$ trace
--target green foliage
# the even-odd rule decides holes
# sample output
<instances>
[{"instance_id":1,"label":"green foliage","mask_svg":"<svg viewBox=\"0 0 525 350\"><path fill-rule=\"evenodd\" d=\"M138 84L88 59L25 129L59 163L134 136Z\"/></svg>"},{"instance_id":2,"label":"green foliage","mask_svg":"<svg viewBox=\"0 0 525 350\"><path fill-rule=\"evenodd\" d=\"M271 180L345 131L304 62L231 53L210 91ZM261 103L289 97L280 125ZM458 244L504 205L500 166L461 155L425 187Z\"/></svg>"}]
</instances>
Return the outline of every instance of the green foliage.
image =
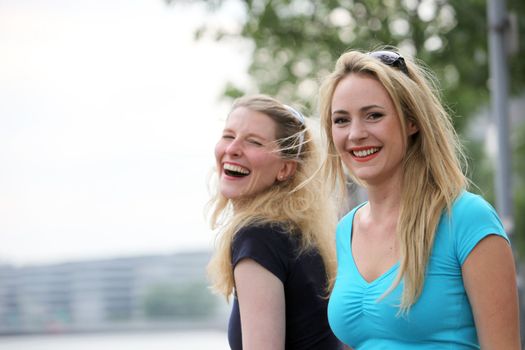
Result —
<instances>
[{"instance_id":1,"label":"green foliage","mask_svg":"<svg viewBox=\"0 0 525 350\"><path fill-rule=\"evenodd\" d=\"M210 33L217 38L243 38L252 41L255 47L249 72L261 92L304 106L313 114L318 87L321 77L331 70L338 56L349 48L370 50L386 44L399 47L403 53L414 55L428 64L442 83L445 102L455 111L457 128L461 131L468 117L488 102L488 62L486 0L444 0L424 1L392 0L333 0L327 1L305 0L298 1L286 0L243 0L247 16L241 31L232 33L219 29ZM511 62L511 76L525 76L525 64L515 56ZM518 14L524 14L525 6L523 0L507 0L507 7ZM239 96L244 90L230 82L225 92L227 96ZM525 83L523 79L512 80L512 92L521 91ZM218 0L207 2L211 9L219 8L225 1ZM524 33L525 26L521 20L519 33ZM519 44L521 52L525 48L523 39Z\"/></svg>"},{"instance_id":2,"label":"green foliage","mask_svg":"<svg viewBox=\"0 0 525 350\"><path fill-rule=\"evenodd\" d=\"M525 124L523 124L512 133L514 144L512 164L513 164L513 178L514 214L515 225L514 234L514 240L517 244L517 249L521 259L525 254L525 215L522 214L525 213Z\"/></svg>"},{"instance_id":3,"label":"green foliage","mask_svg":"<svg viewBox=\"0 0 525 350\"><path fill-rule=\"evenodd\" d=\"M246 19L237 33L219 29L200 28L199 35L213 35L219 40L230 38L249 40L254 46L249 73L260 92L275 96L283 101L304 106L309 115L315 115L317 94L320 81L332 68L339 55L349 49L373 50L384 45L392 45L398 47L404 55L413 55L428 65L441 83L444 101L451 109L458 132L463 133L469 119L489 104L488 76L489 70L487 0L325 0L239 0L246 10ZM507 10L517 18L517 40L511 43L516 53L509 57L510 92L514 95L522 94L525 86L525 61L520 53L525 52L525 0L506 0ZM480 144L472 142L466 144L470 159L470 174L479 191L493 203L493 164L487 159ZM519 146L511 146L514 150L514 165L519 164L520 169L514 169L514 183L515 213L521 213L525 210L524 147L522 142ZM516 215L515 236L524 237L521 251L525 252L525 224L523 215ZM247 92L230 81L225 90L225 96L236 97ZM209 5L211 11L223 6L226 0L195 0ZM169 3L186 2L183 0L164 0ZM523 132L517 140L523 142L525 136Z\"/></svg>"},{"instance_id":4,"label":"green foliage","mask_svg":"<svg viewBox=\"0 0 525 350\"><path fill-rule=\"evenodd\" d=\"M490 202L493 203L495 198L494 193L494 165L490 159L485 156L485 147L482 140L470 140L468 141L463 141L463 143L465 150L469 157L468 162L469 162L467 171L467 175L471 182L470 191L481 195Z\"/></svg>"},{"instance_id":5,"label":"green foliage","mask_svg":"<svg viewBox=\"0 0 525 350\"><path fill-rule=\"evenodd\" d=\"M207 287L204 283L194 283L179 285L165 283L154 286L148 290L144 297L143 306L145 317L152 319L176 319L180 318L187 319L201 319L211 316L215 310L216 306L216 299L209 291Z\"/></svg>"}]
</instances>

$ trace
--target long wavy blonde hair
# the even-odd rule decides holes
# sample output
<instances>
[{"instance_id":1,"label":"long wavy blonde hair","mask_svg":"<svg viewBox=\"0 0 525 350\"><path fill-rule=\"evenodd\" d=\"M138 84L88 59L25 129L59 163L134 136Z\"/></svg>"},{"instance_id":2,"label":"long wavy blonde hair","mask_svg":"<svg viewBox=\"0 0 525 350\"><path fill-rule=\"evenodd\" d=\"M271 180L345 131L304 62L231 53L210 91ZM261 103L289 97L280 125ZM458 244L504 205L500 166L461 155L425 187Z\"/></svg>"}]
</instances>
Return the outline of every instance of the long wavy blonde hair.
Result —
<instances>
[{"instance_id":1,"label":"long wavy blonde hair","mask_svg":"<svg viewBox=\"0 0 525 350\"><path fill-rule=\"evenodd\" d=\"M214 194L208 205L211 227L218 230L214 253L208 267L208 273L214 290L228 298L232 293L234 285L231 251L232 242L239 229L250 224L259 224L267 222L276 222L283 226L290 235L297 235L300 243L300 253L316 249L322 258L327 276L326 286L328 291L335 277L336 270L334 234L337 217L334 206L321 175L320 168L321 161L319 150L314 141L310 128L306 125L307 121L293 109L268 96L262 95L242 97L234 102L231 111L239 107L245 107L251 110L264 113L276 123L278 152L285 159L296 161L297 165L294 175L286 181L276 182L268 189L255 195L234 200L228 199L221 194L216 183L212 184ZM218 177L215 171L213 178L217 182Z\"/></svg>"},{"instance_id":2,"label":"long wavy blonde hair","mask_svg":"<svg viewBox=\"0 0 525 350\"><path fill-rule=\"evenodd\" d=\"M408 74L387 65L366 53L355 51L350 51L343 54L336 63L334 71L326 77L320 89L319 103L321 124L328 150L328 156L323 163L323 172L328 179L332 179L332 187L338 189L344 188L346 180L343 164L332 139L331 103L335 88L342 79L350 74L365 74L379 81L389 94L399 117L403 133L407 136L407 125L409 121L415 124L419 131L406 140L406 152L403 163L403 172L400 209L396 235L399 245L400 265L397 277L384 295L389 294L403 279L404 287L399 307L402 313L408 312L410 308L417 300L423 289L426 269L433 244L436 230L443 210L449 210L460 193L467 188L468 182L462 169L466 163L459 139L454 129L450 116L442 104L437 82L432 73L421 64L405 58ZM356 183L360 182L349 170L349 174Z\"/></svg>"}]
</instances>

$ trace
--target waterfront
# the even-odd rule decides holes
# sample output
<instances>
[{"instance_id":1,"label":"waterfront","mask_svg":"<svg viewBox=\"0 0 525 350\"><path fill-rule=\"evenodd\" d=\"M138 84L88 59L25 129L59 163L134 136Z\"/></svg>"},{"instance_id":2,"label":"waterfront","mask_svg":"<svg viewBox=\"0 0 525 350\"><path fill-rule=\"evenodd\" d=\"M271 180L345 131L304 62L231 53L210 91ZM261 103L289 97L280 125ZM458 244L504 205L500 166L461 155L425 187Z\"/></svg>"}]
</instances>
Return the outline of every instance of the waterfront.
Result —
<instances>
[{"instance_id":1,"label":"waterfront","mask_svg":"<svg viewBox=\"0 0 525 350\"><path fill-rule=\"evenodd\" d=\"M0 349L5 350L90 350L94 349L101 350L205 350L211 349L218 350L228 350L227 335L224 331L176 331L170 332L166 331L158 332L106 333L82 334L48 335L14 336L6 336L0 337Z\"/></svg>"}]
</instances>

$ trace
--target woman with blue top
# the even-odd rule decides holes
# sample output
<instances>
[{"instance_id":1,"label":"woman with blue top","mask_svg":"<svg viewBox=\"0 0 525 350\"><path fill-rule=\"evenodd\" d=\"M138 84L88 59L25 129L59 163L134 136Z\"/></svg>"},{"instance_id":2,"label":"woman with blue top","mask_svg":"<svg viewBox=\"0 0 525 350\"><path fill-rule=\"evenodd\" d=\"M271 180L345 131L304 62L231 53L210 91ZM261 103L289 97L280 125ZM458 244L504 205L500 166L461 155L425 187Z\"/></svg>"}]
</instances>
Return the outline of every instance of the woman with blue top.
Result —
<instances>
[{"instance_id":1,"label":"woman with blue top","mask_svg":"<svg viewBox=\"0 0 525 350\"><path fill-rule=\"evenodd\" d=\"M304 116L295 109L265 95L245 96L235 101L226 121L224 129L215 149L217 182L216 191L211 201L211 220L213 227L219 230L214 254L208 266L214 290L227 297L234 296L228 331L228 338L231 349L337 350L343 347L330 328L327 317L328 290L336 272L334 234L337 218L320 172L320 155Z\"/></svg>"},{"instance_id":2,"label":"woman with blue top","mask_svg":"<svg viewBox=\"0 0 525 350\"><path fill-rule=\"evenodd\" d=\"M435 81L427 69L393 51L366 52L349 51L339 58L333 71L321 86L320 109L322 128L327 137L328 157L325 162L326 173L342 193L346 184L346 174L367 190L368 201L356 207L339 221L336 235L338 270L328 309L329 323L337 337L353 350L384 349L520 349L518 300L514 262L508 238L494 209L481 197L466 191L468 181L462 171L463 155L449 116L441 102Z\"/></svg>"}]
</instances>

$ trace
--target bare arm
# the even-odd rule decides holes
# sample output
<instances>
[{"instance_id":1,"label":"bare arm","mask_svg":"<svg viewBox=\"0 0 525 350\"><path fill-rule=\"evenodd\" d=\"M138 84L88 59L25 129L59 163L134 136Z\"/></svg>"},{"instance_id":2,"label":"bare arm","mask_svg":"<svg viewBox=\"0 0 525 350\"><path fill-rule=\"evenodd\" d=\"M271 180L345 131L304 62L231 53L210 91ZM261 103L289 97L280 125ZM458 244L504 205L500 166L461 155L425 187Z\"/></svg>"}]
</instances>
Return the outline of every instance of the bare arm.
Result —
<instances>
[{"instance_id":1,"label":"bare arm","mask_svg":"<svg viewBox=\"0 0 525 350\"><path fill-rule=\"evenodd\" d=\"M505 240L492 234L479 242L469 255L463 265L462 270L465 286L472 308L481 349L486 350L500 349L517 350L521 349L520 343L519 320L519 309L515 268L511 248Z\"/></svg>"},{"instance_id":2,"label":"bare arm","mask_svg":"<svg viewBox=\"0 0 525 350\"><path fill-rule=\"evenodd\" d=\"M234 275L237 297L239 302L243 348L248 350L269 349L284 349L285 343L285 300L283 284L277 277L253 260L249 259L244 259L235 266Z\"/></svg>"}]
</instances>

